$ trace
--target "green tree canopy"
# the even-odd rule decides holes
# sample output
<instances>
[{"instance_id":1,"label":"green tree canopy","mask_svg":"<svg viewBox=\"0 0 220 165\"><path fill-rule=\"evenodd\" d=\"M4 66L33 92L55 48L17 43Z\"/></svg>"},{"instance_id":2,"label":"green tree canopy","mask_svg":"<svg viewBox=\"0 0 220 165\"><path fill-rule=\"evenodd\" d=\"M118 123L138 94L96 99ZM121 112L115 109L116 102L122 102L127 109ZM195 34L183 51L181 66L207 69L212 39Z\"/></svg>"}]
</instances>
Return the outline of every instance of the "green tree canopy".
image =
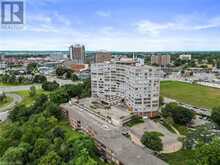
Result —
<instances>
[{"instance_id":1,"label":"green tree canopy","mask_svg":"<svg viewBox=\"0 0 220 165\"><path fill-rule=\"evenodd\" d=\"M211 119L217 124L218 124L219 127L220 125L220 107L215 107L217 108L213 108L211 115Z\"/></svg>"},{"instance_id":2,"label":"green tree canopy","mask_svg":"<svg viewBox=\"0 0 220 165\"><path fill-rule=\"evenodd\" d=\"M160 136L164 136L160 133L156 132L145 132L141 139L141 141L146 147L156 151L161 151L163 147L162 143L162 139L161 141Z\"/></svg>"},{"instance_id":3,"label":"green tree canopy","mask_svg":"<svg viewBox=\"0 0 220 165\"><path fill-rule=\"evenodd\" d=\"M220 140L218 139L214 140L211 144L205 144L197 148L196 147L194 158L195 156L194 164L201 165L219 165L220 163Z\"/></svg>"}]
</instances>

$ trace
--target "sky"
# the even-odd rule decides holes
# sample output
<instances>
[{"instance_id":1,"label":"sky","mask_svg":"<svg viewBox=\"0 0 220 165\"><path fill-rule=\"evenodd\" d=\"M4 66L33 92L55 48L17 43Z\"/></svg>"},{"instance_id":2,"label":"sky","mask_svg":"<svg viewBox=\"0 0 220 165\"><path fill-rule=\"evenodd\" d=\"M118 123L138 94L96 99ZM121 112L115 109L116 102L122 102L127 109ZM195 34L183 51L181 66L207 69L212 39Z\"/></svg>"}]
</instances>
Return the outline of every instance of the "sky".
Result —
<instances>
[{"instance_id":1,"label":"sky","mask_svg":"<svg viewBox=\"0 0 220 165\"><path fill-rule=\"evenodd\" d=\"M0 50L68 50L69 45L78 43L85 45L87 50L128 51L193 51L216 50L220 50L220 0L25 0L25 23L22 28L12 29L0 28Z\"/></svg>"}]
</instances>

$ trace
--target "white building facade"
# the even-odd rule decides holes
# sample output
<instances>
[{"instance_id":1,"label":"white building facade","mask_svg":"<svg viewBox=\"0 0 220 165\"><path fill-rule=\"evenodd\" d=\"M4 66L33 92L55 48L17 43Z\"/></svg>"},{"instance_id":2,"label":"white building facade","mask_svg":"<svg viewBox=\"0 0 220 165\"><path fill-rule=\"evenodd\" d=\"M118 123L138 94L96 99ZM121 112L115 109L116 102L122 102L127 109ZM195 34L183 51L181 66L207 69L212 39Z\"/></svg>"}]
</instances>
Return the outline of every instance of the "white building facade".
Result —
<instances>
[{"instance_id":1,"label":"white building facade","mask_svg":"<svg viewBox=\"0 0 220 165\"><path fill-rule=\"evenodd\" d=\"M184 55L180 55L179 58L182 60L191 60L192 58L193 57L189 54L182 54Z\"/></svg>"},{"instance_id":2,"label":"white building facade","mask_svg":"<svg viewBox=\"0 0 220 165\"><path fill-rule=\"evenodd\" d=\"M126 103L129 110L136 113L141 116L147 116L152 117L156 116L159 108L160 79L160 69L155 67L133 64L124 64L116 62L111 62L107 63L92 64L91 69L91 76L92 96L93 98L107 102L111 104L116 104L121 101Z\"/></svg>"}]
</instances>

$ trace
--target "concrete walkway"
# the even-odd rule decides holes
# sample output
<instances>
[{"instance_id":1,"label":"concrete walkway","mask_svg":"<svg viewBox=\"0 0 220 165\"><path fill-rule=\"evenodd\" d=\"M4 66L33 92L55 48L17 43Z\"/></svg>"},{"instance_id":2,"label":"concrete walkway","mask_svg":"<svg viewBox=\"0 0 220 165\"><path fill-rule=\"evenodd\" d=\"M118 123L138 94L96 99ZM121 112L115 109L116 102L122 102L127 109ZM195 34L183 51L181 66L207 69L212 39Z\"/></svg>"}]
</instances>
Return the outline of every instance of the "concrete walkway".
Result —
<instances>
[{"instance_id":1,"label":"concrete walkway","mask_svg":"<svg viewBox=\"0 0 220 165\"><path fill-rule=\"evenodd\" d=\"M159 123L154 122L153 120L147 119L144 123L136 125L131 128L133 134L140 139L143 135L145 131L149 132L156 131L154 132L159 132L163 134L163 136L161 136L161 138L163 145L163 149L162 153L170 153L175 152L181 149L182 148L182 144L178 139L179 136L176 134L171 132L161 124Z\"/></svg>"}]
</instances>

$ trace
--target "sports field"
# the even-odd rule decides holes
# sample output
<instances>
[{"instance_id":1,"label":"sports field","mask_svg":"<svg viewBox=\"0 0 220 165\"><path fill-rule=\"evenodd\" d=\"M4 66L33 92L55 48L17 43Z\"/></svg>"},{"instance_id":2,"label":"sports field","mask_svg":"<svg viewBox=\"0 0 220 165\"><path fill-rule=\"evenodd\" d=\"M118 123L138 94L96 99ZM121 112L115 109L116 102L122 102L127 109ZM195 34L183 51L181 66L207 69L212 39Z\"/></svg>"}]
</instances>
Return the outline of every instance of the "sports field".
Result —
<instances>
[{"instance_id":1,"label":"sports field","mask_svg":"<svg viewBox=\"0 0 220 165\"><path fill-rule=\"evenodd\" d=\"M200 85L191 84L175 81L161 81L161 95L165 97L171 98L177 100L177 101L193 105L199 107L207 108L212 109L213 107L220 106L220 89L202 86Z\"/></svg>"}]
</instances>

